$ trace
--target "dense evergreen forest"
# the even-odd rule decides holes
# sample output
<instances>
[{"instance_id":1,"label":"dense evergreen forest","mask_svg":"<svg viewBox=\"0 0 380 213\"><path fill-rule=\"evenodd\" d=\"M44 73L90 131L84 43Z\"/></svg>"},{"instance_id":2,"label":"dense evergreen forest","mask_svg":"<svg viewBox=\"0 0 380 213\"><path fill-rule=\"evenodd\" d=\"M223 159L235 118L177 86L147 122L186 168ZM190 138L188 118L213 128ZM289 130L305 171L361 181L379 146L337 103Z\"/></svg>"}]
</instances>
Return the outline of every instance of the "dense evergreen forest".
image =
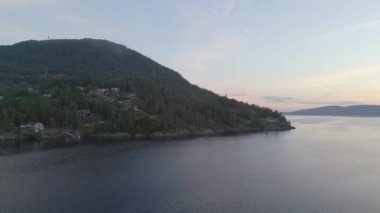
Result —
<instances>
[{"instance_id":1,"label":"dense evergreen forest","mask_svg":"<svg viewBox=\"0 0 380 213\"><path fill-rule=\"evenodd\" d=\"M183 131L190 132L209 130L224 132L242 129L257 131L272 129L290 129L290 123L279 113L270 109L245 103L219 95L191 84L174 71L159 64L135 51L118 44L103 40L83 39L79 40L61 40L27 41L8 46L0 46L0 132L18 132L21 123L34 122L40 122L48 129L71 129L80 131L84 136L99 133L126 132L132 135L139 134L149 135L155 132L172 133Z\"/></svg>"}]
</instances>

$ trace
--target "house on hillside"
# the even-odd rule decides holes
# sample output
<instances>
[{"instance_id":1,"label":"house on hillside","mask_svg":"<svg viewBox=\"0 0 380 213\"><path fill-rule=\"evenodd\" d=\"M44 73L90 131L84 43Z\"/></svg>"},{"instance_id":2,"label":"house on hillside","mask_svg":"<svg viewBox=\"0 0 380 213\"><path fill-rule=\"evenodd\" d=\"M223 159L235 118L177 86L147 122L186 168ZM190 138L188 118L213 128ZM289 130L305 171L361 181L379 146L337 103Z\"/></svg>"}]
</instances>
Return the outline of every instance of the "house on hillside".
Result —
<instances>
[{"instance_id":1,"label":"house on hillside","mask_svg":"<svg viewBox=\"0 0 380 213\"><path fill-rule=\"evenodd\" d=\"M80 116L86 117L90 117L91 115L91 111L86 109L81 109L77 111L77 114Z\"/></svg>"},{"instance_id":2,"label":"house on hillside","mask_svg":"<svg viewBox=\"0 0 380 213\"><path fill-rule=\"evenodd\" d=\"M43 97L48 98L52 98L52 94L48 93L49 94L44 94Z\"/></svg>"},{"instance_id":3,"label":"house on hillside","mask_svg":"<svg viewBox=\"0 0 380 213\"><path fill-rule=\"evenodd\" d=\"M131 99L136 99L137 97L138 96L134 93L128 93L127 95L126 93L126 98Z\"/></svg>"},{"instance_id":4,"label":"house on hillside","mask_svg":"<svg viewBox=\"0 0 380 213\"><path fill-rule=\"evenodd\" d=\"M279 118L267 117L266 120L268 123L279 123Z\"/></svg>"},{"instance_id":5,"label":"house on hillside","mask_svg":"<svg viewBox=\"0 0 380 213\"><path fill-rule=\"evenodd\" d=\"M108 90L104 88L99 88L101 89L97 89L95 90L97 94L103 94L108 91Z\"/></svg>"},{"instance_id":6,"label":"house on hillside","mask_svg":"<svg viewBox=\"0 0 380 213\"><path fill-rule=\"evenodd\" d=\"M116 93L120 92L120 88L111 88L110 90L114 93Z\"/></svg>"},{"instance_id":7,"label":"house on hillside","mask_svg":"<svg viewBox=\"0 0 380 213\"><path fill-rule=\"evenodd\" d=\"M43 124L38 122L36 123L22 123L20 126L21 131L26 132L32 132L37 133L44 130L45 129Z\"/></svg>"}]
</instances>

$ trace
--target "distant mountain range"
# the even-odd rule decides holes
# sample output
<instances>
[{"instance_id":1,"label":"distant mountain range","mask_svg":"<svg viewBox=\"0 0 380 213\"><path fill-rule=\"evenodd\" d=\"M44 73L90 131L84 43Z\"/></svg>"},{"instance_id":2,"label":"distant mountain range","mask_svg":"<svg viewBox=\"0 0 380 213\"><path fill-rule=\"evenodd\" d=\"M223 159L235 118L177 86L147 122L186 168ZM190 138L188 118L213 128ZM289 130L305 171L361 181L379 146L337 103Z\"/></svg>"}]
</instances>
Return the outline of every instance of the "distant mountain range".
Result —
<instances>
[{"instance_id":1,"label":"distant mountain range","mask_svg":"<svg viewBox=\"0 0 380 213\"><path fill-rule=\"evenodd\" d=\"M291 115L309 115L330 116L360 116L375 117L379 116L380 118L380 105L353 105L351 106L327 106L315 108L299 110L297 111L286 113L284 114Z\"/></svg>"}]
</instances>

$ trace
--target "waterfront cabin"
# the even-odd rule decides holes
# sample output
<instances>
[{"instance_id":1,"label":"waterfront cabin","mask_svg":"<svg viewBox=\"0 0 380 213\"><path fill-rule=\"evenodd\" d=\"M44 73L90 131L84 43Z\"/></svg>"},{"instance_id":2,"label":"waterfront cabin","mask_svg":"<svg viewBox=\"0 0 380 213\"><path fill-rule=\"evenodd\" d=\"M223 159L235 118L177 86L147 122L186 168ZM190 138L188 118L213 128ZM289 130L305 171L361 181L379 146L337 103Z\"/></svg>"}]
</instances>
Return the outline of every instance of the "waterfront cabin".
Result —
<instances>
[{"instance_id":1,"label":"waterfront cabin","mask_svg":"<svg viewBox=\"0 0 380 213\"><path fill-rule=\"evenodd\" d=\"M45 129L43 124L38 122L36 123L23 123L20 125L20 129L24 132L32 132L37 133L44 130Z\"/></svg>"}]
</instances>

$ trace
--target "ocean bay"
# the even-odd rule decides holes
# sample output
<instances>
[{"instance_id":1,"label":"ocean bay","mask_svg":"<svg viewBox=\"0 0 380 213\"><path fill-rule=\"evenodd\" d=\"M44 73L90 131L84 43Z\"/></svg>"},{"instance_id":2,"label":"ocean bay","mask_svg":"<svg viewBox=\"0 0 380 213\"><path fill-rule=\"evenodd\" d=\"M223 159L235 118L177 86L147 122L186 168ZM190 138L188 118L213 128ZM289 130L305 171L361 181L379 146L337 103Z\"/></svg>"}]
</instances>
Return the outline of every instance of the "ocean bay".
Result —
<instances>
[{"instance_id":1,"label":"ocean bay","mask_svg":"<svg viewBox=\"0 0 380 213\"><path fill-rule=\"evenodd\" d=\"M321 117L305 116L288 116L297 130L278 132L272 132L223 137L209 137L180 140L147 142L132 147L126 143L113 143L109 145L89 145L21 153L0 156L0 212L190 212L360 212L376 212L380 210L380 206L376 199L380 194L380 145L378 139L380 135L377 129L380 124L380 118Z\"/></svg>"}]
</instances>

